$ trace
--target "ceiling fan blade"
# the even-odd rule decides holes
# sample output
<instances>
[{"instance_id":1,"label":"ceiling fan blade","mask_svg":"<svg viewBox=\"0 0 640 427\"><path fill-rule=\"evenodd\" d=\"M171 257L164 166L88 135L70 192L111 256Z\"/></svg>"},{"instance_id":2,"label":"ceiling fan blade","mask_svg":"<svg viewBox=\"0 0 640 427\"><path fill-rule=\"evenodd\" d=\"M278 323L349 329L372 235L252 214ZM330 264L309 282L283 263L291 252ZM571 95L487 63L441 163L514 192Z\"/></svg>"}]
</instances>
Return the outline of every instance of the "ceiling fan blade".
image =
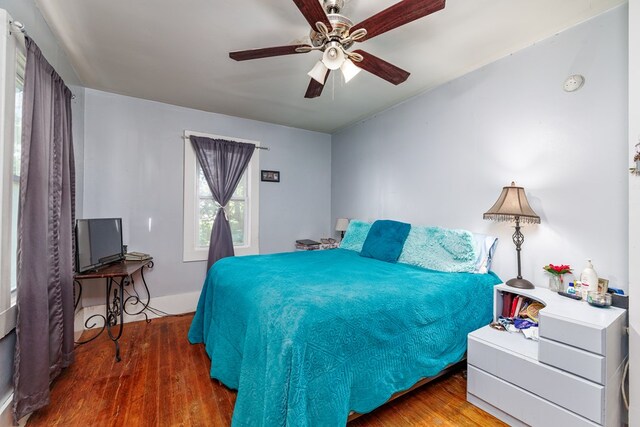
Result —
<instances>
[{"instance_id":1,"label":"ceiling fan blade","mask_svg":"<svg viewBox=\"0 0 640 427\"><path fill-rule=\"evenodd\" d=\"M402 83L409 77L410 73L373 55L361 50L356 50L352 53L360 54L363 58L363 60L359 62L354 61L353 63L357 66L395 85Z\"/></svg>"},{"instance_id":2,"label":"ceiling fan blade","mask_svg":"<svg viewBox=\"0 0 640 427\"><path fill-rule=\"evenodd\" d=\"M321 95L324 88L324 85L312 78L306 91L305 98L309 98L309 99L318 97ZM329 73L332 70L327 69L324 80L326 84Z\"/></svg>"},{"instance_id":3,"label":"ceiling fan blade","mask_svg":"<svg viewBox=\"0 0 640 427\"><path fill-rule=\"evenodd\" d=\"M312 29L316 30L316 22L323 22L327 27L330 33L332 30L332 26L322 6L318 0L293 0L305 18L312 28Z\"/></svg>"},{"instance_id":4,"label":"ceiling fan blade","mask_svg":"<svg viewBox=\"0 0 640 427\"><path fill-rule=\"evenodd\" d=\"M440 10L445 7L445 0L403 0L388 8L353 26L350 31L352 32L358 29L363 28L367 30L367 35L358 41L364 41L374 37Z\"/></svg>"},{"instance_id":5,"label":"ceiling fan blade","mask_svg":"<svg viewBox=\"0 0 640 427\"><path fill-rule=\"evenodd\" d=\"M297 51L298 48L309 47L309 45L303 44L297 45L289 45L273 47L253 49L241 51L230 52L229 57L237 61L241 61L255 59L301 53L307 53Z\"/></svg>"}]
</instances>

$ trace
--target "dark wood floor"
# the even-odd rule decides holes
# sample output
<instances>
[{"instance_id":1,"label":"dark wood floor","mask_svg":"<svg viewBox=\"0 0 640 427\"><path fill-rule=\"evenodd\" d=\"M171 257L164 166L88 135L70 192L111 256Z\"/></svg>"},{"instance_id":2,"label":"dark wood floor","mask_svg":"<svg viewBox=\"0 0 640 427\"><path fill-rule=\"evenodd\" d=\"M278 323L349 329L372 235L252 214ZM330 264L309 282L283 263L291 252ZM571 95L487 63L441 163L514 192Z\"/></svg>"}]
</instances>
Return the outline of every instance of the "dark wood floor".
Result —
<instances>
[{"instance_id":1,"label":"dark wood floor","mask_svg":"<svg viewBox=\"0 0 640 427\"><path fill-rule=\"evenodd\" d=\"M76 362L54 382L49 406L33 414L27 426L229 426L235 399L235 392L208 377L210 362L202 345L190 345L186 338L192 315L188 316L156 319L149 324L139 322L127 324L122 339L122 362L115 363L113 345L105 335L90 343L77 348ZM351 422L349 426L504 426L501 422L466 402L466 381L460 368L453 373L413 391L378 409Z\"/></svg>"}]
</instances>

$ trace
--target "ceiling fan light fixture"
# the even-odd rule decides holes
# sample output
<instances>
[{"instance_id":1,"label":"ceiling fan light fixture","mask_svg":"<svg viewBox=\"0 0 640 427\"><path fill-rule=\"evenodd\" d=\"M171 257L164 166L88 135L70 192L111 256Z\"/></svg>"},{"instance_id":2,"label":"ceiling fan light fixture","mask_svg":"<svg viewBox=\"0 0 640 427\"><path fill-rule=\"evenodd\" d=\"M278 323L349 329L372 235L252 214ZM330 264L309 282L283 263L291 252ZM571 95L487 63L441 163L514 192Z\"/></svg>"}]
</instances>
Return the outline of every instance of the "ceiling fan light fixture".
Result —
<instances>
[{"instance_id":1,"label":"ceiling fan light fixture","mask_svg":"<svg viewBox=\"0 0 640 427\"><path fill-rule=\"evenodd\" d=\"M361 68L360 68L353 63L350 59L346 59L343 63L340 68L343 74L345 81L345 83L347 83L358 74L361 70Z\"/></svg>"},{"instance_id":2,"label":"ceiling fan light fixture","mask_svg":"<svg viewBox=\"0 0 640 427\"><path fill-rule=\"evenodd\" d=\"M328 69L322 61L318 61L309 73L307 73L308 75L319 83L324 85Z\"/></svg>"},{"instance_id":3,"label":"ceiling fan light fixture","mask_svg":"<svg viewBox=\"0 0 640 427\"><path fill-rule=\"evenodd\" d=\"M300 42L296 44L229 52L229 58L238 61L242 61L296 54L303 54L313 51L323 51L321 60L308 74L311 78L304 98L315 98L321 95L327 77L331 70L342 69L345 81L349 81L362 69L395 85L401 84L409 78L410 73L360 49L350 51L354 43L366 41L399 27L444 9L446 0L412 0L400 1L354 25L350 19L340 12L346 0L293 0L297 7L311 27L309 34L309 42Z\"/></svg>"},{"instance_id":4,"label":"ceiling fan light fixture","mask_svg":"<svg viewBox=\"0 0 640 427\"><path fill-rule=\"evenodd\" d=\"M345 61L345 54L342 48L338 42L332 42L327 45L326 51L325 49L323 56L322 61L327 68L331 70L338 70Z\"/></svg>"}]
</instances>

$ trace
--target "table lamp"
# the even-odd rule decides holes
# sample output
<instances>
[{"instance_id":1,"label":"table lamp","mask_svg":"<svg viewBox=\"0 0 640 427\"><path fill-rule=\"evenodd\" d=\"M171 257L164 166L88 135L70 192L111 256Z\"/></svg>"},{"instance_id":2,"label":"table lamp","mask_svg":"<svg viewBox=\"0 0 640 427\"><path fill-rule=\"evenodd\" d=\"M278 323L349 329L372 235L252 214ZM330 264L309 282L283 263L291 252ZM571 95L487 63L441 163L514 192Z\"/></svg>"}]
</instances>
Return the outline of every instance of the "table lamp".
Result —
<instances>
[{"instance_id":1,"label":"table lamp","mask_svg":"<svg viewBox=\"0 0 640 427\"><path fill-rule=\"evenodd\" d=\"M338 218L336 223L335 230L341 232L341 238L344 238L344 234L347 229L349 223L349 219L345 218Z\"/></svg>"},{"instance_id":2,"label":"table lamp","mask_svg":"<svg viewBox=\"0 0 640 427\"><path fill-rule=\"evenodd\" d=\"M521 271L521 247L524 242L524 236L520 230L520 222L540 224L540 217L533 210L530 206L523 187L517 187L513 181L510 186L504 187L498 199L495 203L483 216L484 219L500 221L506 221L515 222L515 231L512 237L513 241L516 246L518 273L517 278L510 279L506 283L508 286L525 289L531 289L535 286L529 281L522 278Z\"/></svg>"}]
</instances>

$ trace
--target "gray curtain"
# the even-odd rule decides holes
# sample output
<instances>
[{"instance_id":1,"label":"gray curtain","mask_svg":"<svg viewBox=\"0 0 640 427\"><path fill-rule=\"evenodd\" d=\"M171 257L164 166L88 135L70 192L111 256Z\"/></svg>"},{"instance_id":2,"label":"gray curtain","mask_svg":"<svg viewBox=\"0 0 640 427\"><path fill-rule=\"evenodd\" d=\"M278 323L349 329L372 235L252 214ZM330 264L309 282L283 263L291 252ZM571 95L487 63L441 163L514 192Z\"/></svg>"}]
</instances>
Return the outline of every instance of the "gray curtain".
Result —
<instances>
[{"instance_id":1,"label":"gray curtain","mask_svg":"<svg viewBox=\"0 0 640 427\"><path fill-rule=\"evenodd\" d=\"M207 271L219 259L234 255L233 243L231 231L224 209L231 198L243 174L246 169L255 150L254 144L236 142L195 136L191 136L190 139L200 165L214 199L220 207L217 212L212 229L209 249Z\"/></svg>"},{"instance_id":2,"label":"gray curtain","mask_svg":"<svg viewBox=\"0 0 640 427\"><path fill-rule=\"evenodd\" d=\"M50 382L73 361L73 255L74 251L73 234L75 195L75 181L71 123L71 92L31 39L26 38L27 54L24 89L19 218L18 223L17 308L16 342L14 365L14 420L48 404Z\"/></svg>"}]
</instances>

